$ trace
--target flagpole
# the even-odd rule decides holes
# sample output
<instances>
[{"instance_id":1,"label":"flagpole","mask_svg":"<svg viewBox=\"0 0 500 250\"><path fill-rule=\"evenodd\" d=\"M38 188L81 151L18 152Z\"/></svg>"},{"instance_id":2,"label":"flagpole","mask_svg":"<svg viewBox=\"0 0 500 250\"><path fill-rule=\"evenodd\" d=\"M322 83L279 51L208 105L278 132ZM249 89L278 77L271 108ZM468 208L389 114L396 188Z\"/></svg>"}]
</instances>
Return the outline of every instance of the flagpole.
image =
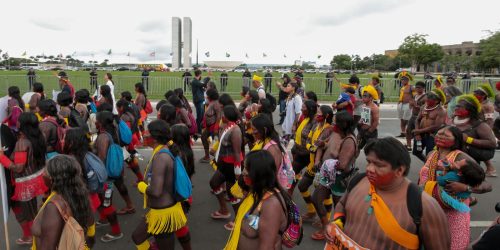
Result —
<instances>
[{"instance_id":1,"label":"flagpole","mask_svg":"<svg viewBox=\"0 0 500 250\"><path fill-rule=\"evenodd\" d=\"M7 193L6 184L6 180L4 167L0 164L0 194L2 202L2 211L4 223L4 231L6 247L6 250L10 250L10 245L8 229L7 222L9 210L8 203ZM2 147L1 140L1 133L0 136L0 148Z\"/></svg>"}]
</instances>

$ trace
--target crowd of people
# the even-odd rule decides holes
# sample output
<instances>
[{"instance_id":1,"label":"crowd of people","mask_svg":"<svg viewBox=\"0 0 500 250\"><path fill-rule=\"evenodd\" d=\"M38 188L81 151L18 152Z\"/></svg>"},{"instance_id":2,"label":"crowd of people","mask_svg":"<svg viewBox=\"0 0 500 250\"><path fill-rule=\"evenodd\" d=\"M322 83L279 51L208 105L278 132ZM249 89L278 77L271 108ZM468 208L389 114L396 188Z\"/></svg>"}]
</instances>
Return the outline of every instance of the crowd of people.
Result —
<instances>
[{"instance_id":1,"label":"crowd of people","mask_svg":"<svg viewBox=\"0 0 500 250\"><path fill-rule=\"evenodd\" d=\"M75 90L66 72L58 72L61 91L52 100L45 96L43 83L33 82L31 100L24 104L19 88L14 86L8 88L7 118L2 122L0 162L6 169L9 191L9 205L22 229L22 236L15 242L20 245L32 245L34 249L73 249L92 248L95 243L96 227L109 227L110 231L99 238L105 243L124 238L118 215L137 213L131 197L138 192L130 192L124 182L124 165L136 176L135 188L144 198L145 215L141 218L131 236L137 249L173 249L176 237L183 249L192 249L188 215L193 200L190 181L198 164L209 164L214 170L208 183L219 209L210 213L211 219L227 221L224 228L231 232L224 249L277 249L299 245L302 239L302 224L311 222L318 229L309 237L343 249L353 245L363 249L466 249L470 244L470 209L479 200L474 196L493 190L485 178L498 176L492 162L500 133L500 120L493 115L500 110L500 97L489 84L480 85L472 94L462 94L451 78L435 77L434 88L427 91L424 81L411 85L412 75L407 72L398 74L401 84L398 111L402 138L406 138L406 145L393 137L379 138L381 89L378 75L363 86L355 74L343 85L339 98L332 105L321 105L315 93L305 89L300 71L292 78L286 75L275 85L279 92L278 100L271 93L269 76L246 75L238 105L224 90L228 79L223 80L220 93L210 75L203 78L202 71L195 69L193 80L184 83L184 88L168 90L156 106L156 119L147 118L154 110L147 96L147 79L135 84L135 95L128 91L115 95L115 83L110 72L104 75L104 84L97 86L97 80L90 82L96 93L85 89ZM418 182L411 182L407 177L411 163L409 151L422 161ZM152 156L142 173L139 165L138 146L153 148ZM474 249L494 249L498 244L490 234L473 244ZM200 138L205 154L195 163L192 145ZM117 210L112 201L114 186L127 205ZM303 215L292 197L296 186L305 204ZM366 167L355 164L363 149ZM193 109L185 94L187 84L191 88ZM276 126L272 118L278 105L280 120ZM43 203L40 207L36 200L41 197ZM333 81L326 86L330 93ZM500 82L495 86L500 92Z\"/></svg>"}]
</instances>

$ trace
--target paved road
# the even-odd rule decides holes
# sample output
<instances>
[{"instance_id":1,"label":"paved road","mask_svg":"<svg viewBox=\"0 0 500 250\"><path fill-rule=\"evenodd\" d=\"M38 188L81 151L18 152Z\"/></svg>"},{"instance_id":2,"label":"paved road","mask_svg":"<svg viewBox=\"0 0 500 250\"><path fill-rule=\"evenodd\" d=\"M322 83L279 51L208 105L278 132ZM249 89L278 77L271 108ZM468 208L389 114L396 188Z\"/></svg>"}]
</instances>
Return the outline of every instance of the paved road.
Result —
<instances>
[{"instance_id":1,"label":"paved road","mask_svg":"<svg viewBox=\"0 0 500 250\"><path fill-rule=\"evenodd\" d=\"M189 219L189 225L191 229L193 249L222 249L230 233L223 228L225 222L212 220L209 215L218 208L215 198L210 192L208 182L213 172L212 168L207 164L196 164L196 173L193 178L194 190L194 200ZM137 214L118 217L125 236L122 240L105 244L98 241L94 249L123 249L135 249L130 236L136 225L139 218L143 215L142 204L142 198L131 184L135 181L135 177L131 171L126 170L126 182L137 209ZM483 224L490 221L497 216L494 210L494 206L500 199L497 192L492 192L487 194L478 195L479 203L472 209L471 216L473 224ZM389 107L381 111L382 120L379 129L379 136L383 137L399 134L399 122L396 118L396 111ZM310 236L316 229L309 224L305 224L304 238L302 244L296 249L322 249L324 243L311 240ZM11 212L8 224L10 235L11 249L29 249L25 247L15 246L15 239L21 235L21 230ZM411 181L417 181L419 168L424 164L413 156L409 177ZM196 162L204 155L199 141L194 147ZM365 158L362 153L357 161L357 165L361 170L365 170L366 162ZM141 150L145 160L141 164L142 170L151 155L151 150ZM486 179L493 184L495 190L500 190L500 184L499 177ZM114 195L115 203L119 209L125 205L119 195ZM476 238L484 228L480 227L472 227L472 237ZM296 191L293 199L304 209L304 202ZM500 159L500 153L497 152L492 163L497 166ZM108 229L97 229L97 236L99 237L106 233ZM6 249L1 240L0 249ZM0 228L0 234L3 239L3 228ZM180 249L180 245L176 243L176 249Z\"/></svg>"}]
</instances>

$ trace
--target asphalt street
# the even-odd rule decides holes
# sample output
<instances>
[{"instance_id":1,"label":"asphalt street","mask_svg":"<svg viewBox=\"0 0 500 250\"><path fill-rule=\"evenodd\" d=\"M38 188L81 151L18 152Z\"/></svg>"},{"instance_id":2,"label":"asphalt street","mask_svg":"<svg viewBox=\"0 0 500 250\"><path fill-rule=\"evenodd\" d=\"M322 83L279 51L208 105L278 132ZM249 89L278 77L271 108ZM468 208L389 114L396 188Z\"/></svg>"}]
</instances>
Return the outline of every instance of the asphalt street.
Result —
<instances>
[{"instance_id":1,"label":"asphalt street","mask_svg":"<svg viewBox=\"0 0 500 250\"><path fill-rule=\"evenodd\" d=\"M228 221L216 221L210 218L210 213L218 209L215 197L210 193L209 180L214 170L207 164L201 164L197 162L203 155L203 150L199 140L194 147L196 166L196 173L193 178L193 204L188 219L192 240L192 249L222 249L230 233L222 226ZM131 235L137 224L140 217L144 215L142 207L142 198L134 186L135 176L129 169L125 170L127 187L135 205L137 212L131 215L120 216L119 221L125 238L109 243L103 243L97 240L111 229L105 227L97 229L95 249L136 249L131 239ZM500 201L498 193L500 186L499 178L487 178L488 182L492 183L494 191L489 193L475 196L479 199L479 203L471 209L472 240L476 238L497 215L494 209L495 204ZM399 121L396 117L396 110L387 105L381 112L381 123L379 127L379 137L393 136L400 134ZM310 237L315 230L309 222L304 224L304 237L302 243L297 249L323 249L324 242L313 241ZM15 239L21 236L21 230L12 213L11 212L8 220L9 238L11 249L28 249L28 247L16 246ZM417 181L419 170L424 163L412 156L412 163L408 178L412 181ZM140 163L143 170L151 155L151 149L139 150L145 159ZM366 164L365 155L361 153L356 163L358 168L364 171ZM118 209L124 207L124 202L115 190L114 203ZM294 194L294 199L305 213L305 205L297 190ZM493 164L498 167L500 159L500 153L496 152ZM0 242L0 249L5 249L3 238ZM0 237L4 238L4 231L3 226L0 230ZM180 245L176 242L176 249L181 249ZM278 118L275 113L275 124Z\"/></svg>"}]
</instances>

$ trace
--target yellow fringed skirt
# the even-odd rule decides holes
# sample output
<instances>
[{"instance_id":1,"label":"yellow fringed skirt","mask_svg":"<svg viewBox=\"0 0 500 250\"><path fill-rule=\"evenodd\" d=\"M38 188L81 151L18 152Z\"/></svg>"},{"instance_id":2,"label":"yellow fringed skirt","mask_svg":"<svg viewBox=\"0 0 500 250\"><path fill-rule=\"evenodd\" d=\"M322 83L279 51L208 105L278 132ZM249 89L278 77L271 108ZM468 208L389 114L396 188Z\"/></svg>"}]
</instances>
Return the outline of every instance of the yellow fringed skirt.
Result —
<instances>
[{"instance_id":1,"label":"yellow fringed skirt","mask_svg":"<svg viewBox=\"0 0 500 250\"><path fill-rule=\"evenodd\" d=\"M177 202L174 206L162 209L151 209L145 216L146 222L148 226L147 230L148 234L157 235L164 233L173 233L181 228L186 225L187 219L185 215L180 202Z\"/></svg>"}]
</instances>

